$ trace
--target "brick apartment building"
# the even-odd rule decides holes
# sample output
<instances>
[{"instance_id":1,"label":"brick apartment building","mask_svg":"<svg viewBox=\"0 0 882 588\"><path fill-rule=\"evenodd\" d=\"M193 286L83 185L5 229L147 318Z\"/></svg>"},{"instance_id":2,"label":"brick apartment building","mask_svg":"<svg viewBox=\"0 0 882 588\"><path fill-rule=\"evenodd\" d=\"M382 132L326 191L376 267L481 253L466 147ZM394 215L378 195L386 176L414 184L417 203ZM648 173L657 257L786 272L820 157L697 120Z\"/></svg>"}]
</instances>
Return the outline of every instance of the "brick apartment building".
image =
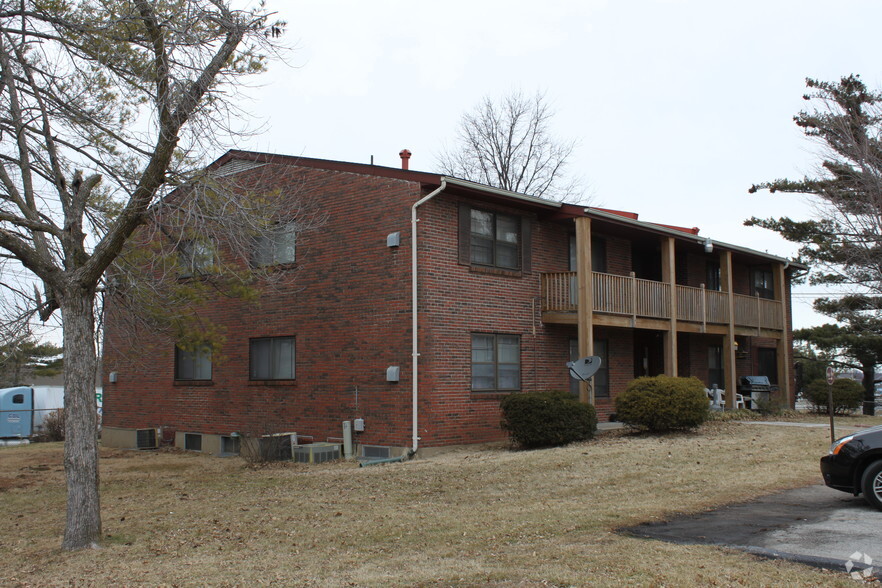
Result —
<instances>
[{"instance_id":1,"label":"brick apartment building","mask_svg":"<svg viewBox=\"0 0 882 588\"><path fill-rule=\"evenodd\" d=\"M136 447L147 432L185 447L216 453L234 452L236 435L286 431L321 441L340 438L343 421L359 422L355 442L364 447L389 447L392 455L405 450L501 440L499 398L512 392L569 389L595 405L602 421L614 411L614 398L635 376L663 374L695 377L710 385L734 391L738 376L765 375L778 387L776 401L793 405L790 278L805 267L765 253L710 240L689 229L642 222L633 214L554 202L434 174L403 169L231 150L209 167L220 175L235 175L237 183L268 191L293 185L319 199L327 220L321 229L287 242L270 260L298 270L296 286L264 295L259 305L222 297L205 306L203 315L223 326L227 335L221 358L178 350L173 341L142 342L149 359L120 344L125 337L116 324L110 300L105 333L103 442L109 446ZM604 362L591 387L572 380L565 365L569 359L598 354Z\"/></svg>"}]
</instances>

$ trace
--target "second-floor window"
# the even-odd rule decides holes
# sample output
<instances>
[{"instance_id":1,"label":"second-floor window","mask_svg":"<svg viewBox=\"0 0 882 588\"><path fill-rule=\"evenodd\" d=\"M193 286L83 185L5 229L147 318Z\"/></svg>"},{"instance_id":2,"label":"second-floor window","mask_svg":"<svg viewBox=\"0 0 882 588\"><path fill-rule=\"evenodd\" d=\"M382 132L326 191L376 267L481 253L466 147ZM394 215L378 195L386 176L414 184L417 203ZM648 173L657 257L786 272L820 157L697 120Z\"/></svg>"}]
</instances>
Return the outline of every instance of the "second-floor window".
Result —
<instances>
[{"instance_id":1,"label":"second-floor window","mask_svg":"<svg viewBox=\"0 0 882 588\"><path fill-rule=\"evenodd\" d=\"M711 290L720 291L722 286L721 279L721 271L719 262L715 261L708 261L706 264L706 289Z\"/></svg>"},{"instance_id":2,"label":"second-floor window","mask_svg":"<svg viewBox=\"0 0 882 588\"><path fill-rule=\"evenodd\" d=\"M180 243L179 250L182 268L181 277L190 277L210 273L211 269L214 264L214 251L211 245L205 241L195 240L187 240Z\"/></svg>"},{"instance_id":3,"label":"second-floor window","mask_svg":"<svg viewBox=\"0 0 882 588\"><path fill-rule=\"evenodd\" d=\"M592 236L591 241L591 257L592 271L596 272L607 273L607 260L606 241L604 238ZM577 271L577 243L575 235L570 235L569 244L569 271Z\"/></svg>"},{"instance_id":4,"label":"second-floor window","mask_svg":"<svg viewBox=\"0 0 882 588\"><path fill-rule=\"evenodd\" d=\"M278 226L271 234L258 238L255 243L254 257L253 261L255 266L265 266L291 263L295 262L296 242L296 226L292 223Z\"/></svg>"},{"instance_id":5,"label":"second-floor window","mask_svg":"<svg viewBox=\"0 0 882 588\"><path fill-rule=\"evenodd\" d=\"M752 294L761 298L770 299L774 299L774 293L773 276L771 271L763 269L752 269L752 282L753 290Z\"/></svg>"},{"instance_id":6,"label":"second-floor window","mask_svg":"<svg viewBox=\"0 0 882 588\"><path fill-rule=\"evenodd\" d=\"M520 269L520 219L516 216L471 209L471 262L478 265L492 266L507 269Z\"/></svg>"}]
</instances>

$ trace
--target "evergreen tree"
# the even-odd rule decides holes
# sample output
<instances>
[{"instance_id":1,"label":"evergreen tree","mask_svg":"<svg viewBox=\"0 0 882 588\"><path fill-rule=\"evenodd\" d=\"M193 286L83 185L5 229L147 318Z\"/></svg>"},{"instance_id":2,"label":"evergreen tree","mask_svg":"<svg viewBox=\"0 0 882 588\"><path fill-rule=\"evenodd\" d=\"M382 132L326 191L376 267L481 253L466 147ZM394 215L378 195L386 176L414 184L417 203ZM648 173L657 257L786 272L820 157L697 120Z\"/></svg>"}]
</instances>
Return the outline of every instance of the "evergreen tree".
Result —
<instances>
[{"instance_id":1,"label":"evergreen tree","mask_svg":"<svg viewBox=\"0 0 882 588\"><path fill-rule=\"evenodd\" d=\"M10 387L30 384L33 377L50 377L62 373L63 367L62 348L50 343L39 343L32 336L27 336L18 340L10 342L0 346L0 387Z\"/></svg>"},{"instance_id":2,"label":"evergreen tree","mask_svg":"<svg viewBox=\"0 0 882 588\"><path fill-rule=\"evenodd\" d=\"M844 368L860 369L863 373L862 386L864 390L864 414L874 415L875 399L875 367L882 362L882 336L867 330L861 331L833 324L826 324L794 331L794 339L805 341L829 358L830 362Z\"/></svg>"},{"instance_id":3,"label":"evergreen tree","mask_svg":"<svg viewBox=\"0 0 882 588\"><path fill-rule=\"evenodd\" d=\"M832 285L848 290L848 295L840 298L820 298L815 301L815 309L846 325L843 332L837 332L834 325L819 327L811 340L843 350L858 363L868 362L877 337L882 336L882 94L868 89L858 76L850 75L835 83L807 79L809 91L803 98L815 104L815 109L800 112L794 119L807 136L817 141L823 150L821 164L816 176L798 180L780 179L751 186L749 192L765 191L805 194L815 206L817 216L810 220L797 220L787 217L772 219L749 218L745 223L774 230L790 241L800 243L799 261L812 267L809 283ZM866 400L863 408L872 415L873 408L870 383L865 382Z\"/></svg>"}]
</instances>

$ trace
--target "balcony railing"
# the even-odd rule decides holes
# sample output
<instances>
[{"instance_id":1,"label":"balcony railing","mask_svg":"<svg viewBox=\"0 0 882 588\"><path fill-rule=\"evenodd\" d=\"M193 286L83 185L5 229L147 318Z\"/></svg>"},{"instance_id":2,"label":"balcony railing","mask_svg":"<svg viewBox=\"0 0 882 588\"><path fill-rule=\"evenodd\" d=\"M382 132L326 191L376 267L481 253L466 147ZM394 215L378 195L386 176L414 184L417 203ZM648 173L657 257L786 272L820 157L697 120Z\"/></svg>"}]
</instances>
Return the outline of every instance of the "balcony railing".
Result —
<instances>
[{"instance_id":1,"label":"balcony railing","mask_svg":"<svg viewBox=\"0 0 882 588\"><path fill-rule=\"evenodd\" d=\"M594 272L592 276L594 312L599 313L645 318L670 319L670 304L671 288L669 284L630 276L623 276ZM677 285L675 289L677 316L678 321L708 324L729 324L729 307L728 293L712 290ZM735 326L783 330L784 326L782 305L780 301L735 294L734 299ZM542 273L543 311L562 312L575 312L578 308L576 272Z\"/></svg>"}]
</instances>

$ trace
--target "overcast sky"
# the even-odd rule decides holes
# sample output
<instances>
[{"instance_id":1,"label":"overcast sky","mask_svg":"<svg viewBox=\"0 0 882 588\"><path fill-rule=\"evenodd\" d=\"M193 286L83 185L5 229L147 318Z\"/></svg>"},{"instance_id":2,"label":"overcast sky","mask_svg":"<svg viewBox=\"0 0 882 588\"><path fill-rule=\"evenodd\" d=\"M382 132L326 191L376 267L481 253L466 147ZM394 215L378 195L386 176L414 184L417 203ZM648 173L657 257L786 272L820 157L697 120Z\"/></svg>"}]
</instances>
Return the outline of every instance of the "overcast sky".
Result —
<instances>
[{"instance_id":1,"label":"overcast sky","mask_svg":"<svg viewBox=\"0 0 882 588\"><path fill-rule=\"evenodd\" d=\"M796 248L766 230L741 226L747 216L806 216L810 210L795 196L748 195L751 183L782 177L799 177L814 170L816 150L793 123L792 116L804 107L805 77L832 80L857 72L872 89L882 85L882 3L877 0L710 2L706 0L560 1L483 0L434 2L269 0L288 23L287 41L297 47L288 60L293 67L275 64L244 107L266 124L263 132L237 145L242 148L321 158L399 166L399 150L412 150L411 169L434 171L437 153L454 139L459 118L485 96L498 97L514 90L545 92L556 113L552 124L557 135L579 141L569 170L584 179L588 193L598 205L638 212L642 220L701 228L701 235L783 256L793 256ZM794 297L796 328L825 321L810 312L810 297Z\"/></svg>"}]
</instances>

